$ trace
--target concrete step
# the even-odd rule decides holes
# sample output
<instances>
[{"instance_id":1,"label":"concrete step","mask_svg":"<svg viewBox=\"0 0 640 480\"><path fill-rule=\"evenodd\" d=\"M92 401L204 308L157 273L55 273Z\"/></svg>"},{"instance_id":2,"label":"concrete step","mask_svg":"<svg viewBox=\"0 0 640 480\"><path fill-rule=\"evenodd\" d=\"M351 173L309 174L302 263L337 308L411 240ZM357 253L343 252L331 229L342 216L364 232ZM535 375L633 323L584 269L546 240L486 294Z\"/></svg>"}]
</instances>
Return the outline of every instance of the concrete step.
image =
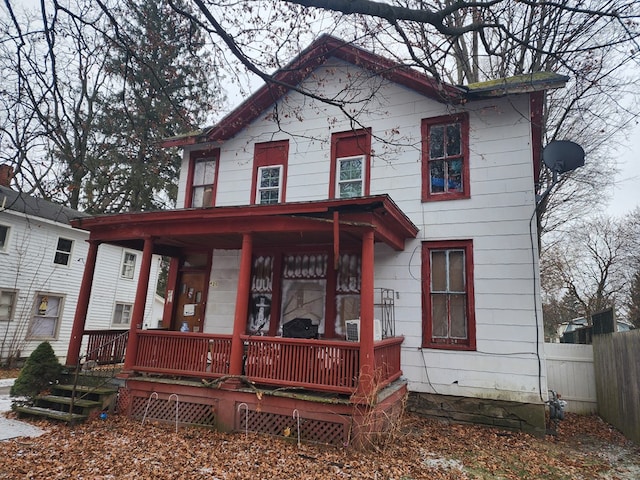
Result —
<instances>
[{"instance_id":1,"label":"concrete step","mask_svg":"<svg viewBox=\"0 0 640 480\"><path fill-rule=\"evenodd\" d=\"M49 418L70 423L77 423L86 420L89 416L81 414L74 414L46 408L34 406L16 406L15 409L19 414L24 414L29 415Z\"/></svg>"}]
</instances>

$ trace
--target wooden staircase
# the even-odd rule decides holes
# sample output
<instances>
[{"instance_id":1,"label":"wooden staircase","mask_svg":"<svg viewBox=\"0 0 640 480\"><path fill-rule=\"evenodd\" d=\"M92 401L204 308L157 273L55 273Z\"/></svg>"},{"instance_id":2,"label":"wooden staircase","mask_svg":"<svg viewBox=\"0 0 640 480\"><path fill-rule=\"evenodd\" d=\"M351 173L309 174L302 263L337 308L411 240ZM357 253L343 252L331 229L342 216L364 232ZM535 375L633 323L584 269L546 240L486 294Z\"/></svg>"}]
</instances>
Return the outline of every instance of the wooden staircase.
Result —
<instances>
[{"instance_id":1,"label":"wooden staircase","mask_svg":"<svg viewBox=\"0 0 640 480\"><path fill-rule=\"evenodd\" d=\"M85 421L92 413L114 409L117 391L115 387L100 385L88 385L59 384L52 386L50 393L36 397L33 405L15 405L14 410L20 415L37 416L66 422L70 424L75 424Z\"/></svg>"}]
</instances>

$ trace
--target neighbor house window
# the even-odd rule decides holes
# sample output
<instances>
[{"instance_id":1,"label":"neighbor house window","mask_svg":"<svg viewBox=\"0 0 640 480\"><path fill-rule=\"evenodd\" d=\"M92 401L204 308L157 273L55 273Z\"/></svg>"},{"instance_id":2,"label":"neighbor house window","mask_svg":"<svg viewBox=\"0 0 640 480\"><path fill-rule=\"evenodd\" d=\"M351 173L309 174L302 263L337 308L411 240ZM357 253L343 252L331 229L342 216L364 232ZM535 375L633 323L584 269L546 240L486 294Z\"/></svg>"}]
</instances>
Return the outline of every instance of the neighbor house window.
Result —
<instances>
[{"instance_id":1,"label":"neighbor house window","mask_svg":"<svg viewBox=\"0 0 640 480\"><path fill-rule=\"evenodd\" d=\"M191 160L189 177L190 181L190 194L187 195L187 203L186 207L206 207L214 205L218 163L218 150L214 151L200 151L191 153Z\"/></svg>"},{"instance_id":2,"label":"neighbor house window","mask_svg":"<svg viewBox=\"0 0 640 480\"><path fill-rule=\"evenodd\" d=\"M423 346L437 348L475 349L475 323L473 281L473 263L472 240L458 241L424 242L422 253L423 293Z\"/></svg>"},{"instance_id":3,"label":"neighbor house window","mask_svg":"<svg viewBox=\"0 0 640 480\"><path fill-rule=\"evenodd\" d=\"M255 145L254 160L254 170L252 182L252 192L254 192L252 198L252 203L257 204L271 204L280 203L285 201L286 184L288 157L288 141L275 141L273 142L259 143Z\"/></svg>"},{"instance_id":4,"label":"neighbor house window","mask_svg":"<svg viewBox=\"0 0 640 480\"><path fill-rule=\"evenodd\" d=\"M68 239L60 238L59 237L53 263L61 265L69 265L70 260L73 241Z\"/></svg>"},{"instance_id":5,"label":"neighbor house window","mask_svg":"<svg viewBox=\"0 0 640 480\"><path fill-rule=\"evenodd\" d=\"M329 198L351 198L369 195L370 190L369 185L371 140L371 133L369 129L336 133L332 135L331 153L332 159L330 177L330 187Z\"/></svg>"},{"instance_id":6,"label":"neighbor house window","mask_svg":"<svg viewBox=\"0 0 640 480\"><path fill-rule=\"evenodd\" d=\"M279 203L281 196L282 175L283 165L276 165L278 166L262 167L258 167L258 181L256 197L256 204L270 204Z\"/></svg>"},{"instance_id":7,"label":"neighbor house window","mask_svg":"<svg viewBox=\"0 0 640 480\"><path fill-rule=\"evenodd\" d=\"M34 306L34 312L29 326L28 335L28 339L55 339L58 333L60 317L62 312L63 300L62 296L46 294L37 294Z\"/></svg>"},{"instance_id":8,"label":"neighbor house window","mask_svg":"<svg viewBox=\"0 0 640 480\"><path fill-rule=\"evenodd\" d=\"M432 118L422 120L422 201L443 200L469 197L469 122L467 113L458 115Z\"/></svg>"},{"instance_id":9,"label":"neighbor house window","mask_svg":"<svg viewBox=\"0 0 640 480\"><path fill-rule=\"evenodd\" d=\"M135 270L136 258L136 254L131 253L126 251L124 254L121 272L121 277L128 279L133 279Z\"/></svg>"},{"instance_id":10,"label":"neighbor house window","mask_svg":"<svg viewBox=\"0 0 640 480\"><path fill-rule=\"evenodd\" d=\"M0 252L6 252L8 249L9 235L10 231L10 227L6 225L0 225Z\"/></svg>"},{"instance_id":11,"label":"neighbor house window","mask_svg":"<svg viewBox=\"0 0 640 480\"><path fill-rule=\"evenodd\" d=\"M116 303L112 323L115 325L128 325L130 324L133 305L126 303Z\"/></svg>"},{"instance_id":12,"label":"neighbor house window","mask_svg":"<svg viewBox=\"0 0 640 480\"><path fill-rule=\"evenodd\" d=\"M14 310L15 306L16 292L12 290L0 290L0 321L9 321L13 319Z\"/></svg>"}]
</instances>

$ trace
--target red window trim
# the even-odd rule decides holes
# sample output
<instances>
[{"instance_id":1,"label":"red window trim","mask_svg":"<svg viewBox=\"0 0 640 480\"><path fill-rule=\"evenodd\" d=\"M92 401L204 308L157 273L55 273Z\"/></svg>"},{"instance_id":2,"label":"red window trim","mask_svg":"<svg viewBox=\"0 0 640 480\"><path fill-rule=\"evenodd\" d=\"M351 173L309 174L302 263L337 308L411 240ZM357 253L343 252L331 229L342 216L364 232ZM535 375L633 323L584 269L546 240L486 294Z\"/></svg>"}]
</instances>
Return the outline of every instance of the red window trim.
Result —
<instances>
[{"instance_id":1,"label":"red window trim","mask_svg":"<svg viewBox=\"0 0 640 480\"><path fill-rule=\"evenodd\" d=\"M422 151L422 202L449 200L470 198L469 165L469 116L467 112L458 114L441 116L423 119L421 123ZM461 192L430 193L429 147L429 130L432 126L446 124L455 122L461 123L462 147L463 166L462 164L463 188Z\"/></svg>"},{"instance_id":2,"label":"red window trim","mask_svg":"<svg viewBox=\"0 0 640 480\"><path fill-rule=\"evenodd\" d=\"M215 204L216 195L218 180L218 175L220 159L220 150L217 148L213 149L203 150L198 150L190 152L189 164L184 204L185 208L191 208L193 199L193 180L196 160L209 157L215 157L216 162L215 166L214 181L212 192L212 202L210 206L214 206Z\"/></svg>"},{"instance_id":3,"label":"red window trim","mask_svg":"<svg viewBox=\"0 0 640 480\"><path fill-rule=\"evenodd\" d=\"M422 326L423 332L422 347L427 348L459 350L476 350L476 332L473 269L474 271L473 254L473 240L449 240L447 241L427 241L422 244ZM465 265L467 304L466 306L468 338L466 342L450 343L434 342L431 336L432 328L430 287L431 283L430 252L434 250L444 250L446 249L463 249L465 253Z\"/></svg>"},{"instance_id":4,"label":"red window trim","mask_svg":"<svg viewBox=\"0 0 640 480\"><path fill-rule=\"evenodd\" d=\"M271 166L282 165L282 179L280 203L286 203L286 190L288 165L289 145L289 140L274 141L254 144L254 156L250 204L253 205L257 204L256 198L257 192L257 173L259 168ZM265 155L263 159L259 154L261 151L280 147L284 148L284 158L272 158Z\"/></svg>"},{"instance_id":5,"label":"red window trim","mask_svg":"<svg viewBox=\"0 0 640 480\"><path fill-rule=\"evenodd\" d=\"M371 133L371 128L362 129L333 133L331 137L331 158L328 199L333 199L337 198L336 191L336 178L338 151L338 145L341 140L352 138L362 138L362 143L357 142L358 147L355 149L350 149L340 154L340 158L352 156L365 155L363 191L363 196L370 196L370 183Z\"/></svg>"}]
</instances>

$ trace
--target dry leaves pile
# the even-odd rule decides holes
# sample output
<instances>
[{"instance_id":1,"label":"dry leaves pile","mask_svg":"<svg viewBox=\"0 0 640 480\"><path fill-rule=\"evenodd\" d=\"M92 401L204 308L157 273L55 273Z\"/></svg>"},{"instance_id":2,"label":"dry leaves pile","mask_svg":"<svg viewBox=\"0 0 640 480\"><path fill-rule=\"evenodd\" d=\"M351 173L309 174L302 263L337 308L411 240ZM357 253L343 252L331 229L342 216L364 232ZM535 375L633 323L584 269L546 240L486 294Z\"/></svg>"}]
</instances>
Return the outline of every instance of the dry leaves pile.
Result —
<instances>
[{"instance_id":1,"label":"dry leaves pile","mask_svg":"<svg viewBox=\"0 0 640 480\"><path fill-rule=\"evenodd\" d=\"M391 446L383 450L365 453L347 449L305 444L298 447L296 442L259 435L225 434L199 428L182 428L176 433L172 426L144 424L115 415L104 420L96 419L72 428L65 425L33 422L48 432L40 437L16 439L0 443L0 478L5 479L190 479L297 479L405 479L631 479L640 474L640 450L597 417L569 415L560 425L557 437L537 438L528 435L469 425L454 425L407 415Z\"/></svg>"}]
</instances>

